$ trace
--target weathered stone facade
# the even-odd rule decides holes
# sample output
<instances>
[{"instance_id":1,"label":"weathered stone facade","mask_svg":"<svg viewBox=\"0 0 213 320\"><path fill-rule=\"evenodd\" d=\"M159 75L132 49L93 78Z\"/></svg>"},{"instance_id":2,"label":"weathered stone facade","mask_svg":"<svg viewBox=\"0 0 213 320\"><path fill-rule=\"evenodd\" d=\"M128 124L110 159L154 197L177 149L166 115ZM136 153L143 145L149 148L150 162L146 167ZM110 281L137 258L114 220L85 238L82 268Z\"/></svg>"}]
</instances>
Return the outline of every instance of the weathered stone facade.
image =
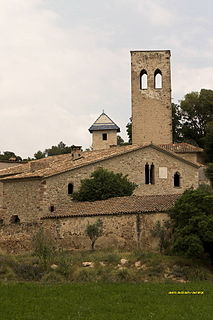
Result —
<instances>
[{"instance_id":1,"label":"weathered stone facade","mask_svg":"<svg viewBox=\"0 0 213 320\"><path fill-rule=\"evenodd\" d=\"M135 144L152 143L156 144L167 143L172 143L172 128L171 105L171 87L170 64L170 50L164 51L131 51L131 74L132 96L132 143ZM155 78L158 73L162 78L162 88L155 88ZM143 89L141 79L143 76L147 76L147 85Z\"/></svg>"}]
</instances>

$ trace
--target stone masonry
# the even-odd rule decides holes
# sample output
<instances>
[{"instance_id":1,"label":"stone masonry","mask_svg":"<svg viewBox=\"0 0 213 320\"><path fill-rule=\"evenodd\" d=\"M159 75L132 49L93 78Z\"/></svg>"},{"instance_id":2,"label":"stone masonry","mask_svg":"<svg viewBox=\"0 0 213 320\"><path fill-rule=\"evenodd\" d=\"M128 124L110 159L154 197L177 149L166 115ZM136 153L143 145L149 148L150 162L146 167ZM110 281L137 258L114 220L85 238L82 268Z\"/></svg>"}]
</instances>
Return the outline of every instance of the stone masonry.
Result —
<instances>
[{"instance_id":1,"label":"stone masonry","mask_svg":"<svg viewBox=\"0 0 213 320\"><path fill-rule=\"evenodd\" d=\"M171 89L170 66L170 50L164 51L131 51L131 76L132 98L132 143L135 144L152 143L156 144L165 143L172 143L172 128L171 105ZM155 73L158 69L162 76L162 88L155 88L154 84L155 82ZM142 89L140 85L141 76L141 72L147 73L147 89Z\"/></svg>"}]
</instances>

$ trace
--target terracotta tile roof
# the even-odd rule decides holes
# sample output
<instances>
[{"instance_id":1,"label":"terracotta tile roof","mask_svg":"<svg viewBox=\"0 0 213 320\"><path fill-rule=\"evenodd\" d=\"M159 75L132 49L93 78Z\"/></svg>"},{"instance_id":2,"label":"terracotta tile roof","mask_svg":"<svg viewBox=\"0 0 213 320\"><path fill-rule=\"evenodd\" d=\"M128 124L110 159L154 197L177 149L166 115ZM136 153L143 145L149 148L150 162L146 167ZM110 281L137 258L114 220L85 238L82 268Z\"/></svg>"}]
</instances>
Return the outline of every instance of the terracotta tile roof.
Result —
<instances>
[{"instance_id":1,"label":"terracotta tile roof","mask_svg":"<svg viewBox=\"0 0 213 320\"><path fill-rule=\"evenodd\" d=\"M71 201L70 206L66 209L62 211L58 211L58 214L54 213L47 216L42 217L41 219L61 218L81 216L102 215L111 215L122 214L158 212L164 212L173 206L175 202L180 195L174 194L166 195L153 195L139 196L119 197L111 198L106 200L90 202L83 202Z\"/></svg>"},{"instance_id":2,"label":"terracotta tile roof","mask_svg":"<svg viewBox=\"0 0 213 320\"><path fill-rule=\"evenodd\" d=\"M203 150L203 149L192 145L187 143L177 143L173 144L160 144L159 146L168 151L171 151L177 153L185 153L202 152Z\"/></svg>"},{"instance_id":3,"label":"terracotta tile roof","mask_svg":"<svg viewBox=\"0 0 213 320\"><path fill-rule=\"evenodd\" d=\"M151 147L159 151L164 152L188 164L196 167L200 167L200 164L184 159L180 156L170 150L168 150L164 147L151 144L145 144L143 145L133 145L121 146L113 147L109 149L92 151L87 151L83 152L81 157L75 160L72 159L71 154L66 154L54 156L50 156L42 159L31 161L25 164L6 169L0 170L0 181L6 180L17 179L38 178L49 177L55 175L97 162L127 153L148 147Z\"/></svg>"}]
</instances>

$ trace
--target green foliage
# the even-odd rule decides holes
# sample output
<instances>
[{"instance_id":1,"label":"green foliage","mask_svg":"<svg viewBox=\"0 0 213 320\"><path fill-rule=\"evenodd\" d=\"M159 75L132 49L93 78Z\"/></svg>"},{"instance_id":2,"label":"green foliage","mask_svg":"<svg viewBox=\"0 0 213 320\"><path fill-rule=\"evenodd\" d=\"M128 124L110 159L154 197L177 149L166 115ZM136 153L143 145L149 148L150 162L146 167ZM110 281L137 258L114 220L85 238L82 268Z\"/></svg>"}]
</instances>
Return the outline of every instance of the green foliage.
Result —
<instances>
[{"instance_id":1,"label":"green foliage","mask_svg":"<svg viewBox=\"0 0 213 320\"><path fill-rule=\"evenodd\" d=\"M159 221L157 221L154 228L153 228L152 232L153 236L159 238L159 243L160 251L161 253L165 252L165 251L169 246L169 242L171 235L170 227L171 227L168 221L161 224L161 222Z\"/></svg>"},{"instance_id":2,"label":"green foliage","mask_svg":"<svg viewBox=\"0 0 213 320\"><path fill-rule=\"evenodd\" d=\"M17 275L19 280L23 280L34 281L40 280L43 274L44 269L37 265L27 264L23 263L25 264L17 264L14 269L16 274Z\"/></svg>"},{"instance_id":3,"label":"green foliage","mask_svg":"<svg viewBox=\"0 0 213 320\"><path fill-rule=\"evenodd\" d=\"M72 149L76 146L72 145L73 146L66 146L66 144L61 141L57 146L52 146L52 147L45 150L45 154L48 156L58 155L63 154L71 153Z\"/></svg>"},{"instance_id":4,"label":"green foliage","mask_svg":"<svg viewBox=\"0 0 213 320\"><path fill-rule=\"evenodd\" d=\"M4 151L3 154L0 154L0 160L10 160L12 159L16 161L22 161L22 158L21 157L16 155L14 152L8 151Z\"/></svg>"},{"instance_id":5,"label":"green foliage","mask_svg":"<svg viewBox=\"0 0 213 320\"><path fill-rule=\"evenodd\" d=\"M91 249L94 250L94 246L96 241L103 233L103 223L101 219L99 219L93 224L88 224L85 231L87 236L90 238L91 242Z\"/></svg>"},{"instance_id":6,"label":"green foliage","mask_svg":"<svg viewBox=\"0 0 213 320\"><path fill-rule=\"evenodd\" d=\"M174 143L177 143L182 142L183 139L181 133L182 128L181 117L181 110L179 105L172 103L172 123L173 139Z\"/></svg>"},{"instance_id":7,"label":"green foliage","mask_svg":"<svg viewBox=\"0 0 213 320\"><path fill-rule=\"evenodd\" d=\"M196 144L203 148L204 144L204 138L206 134L207 130L207 123L213 121L213 90L201 89L200 93L198 92L193 92L186 94L183 100L181 101L180 106L181 111L180 112L182 124L182 134L184 142L187 140L196 145Z\"/></svg>"},{"instance_id":8,"label":"green foliage","mask_svg":"<svg viewBox=\"0 0 213 320\"><path fill-rule=\"evenodd\" d=\"M205 252L209 254L213 263L213 213L212 209L213 205L213 192L211 188L201 187L195 190L191 189L186 190L180 198L176 201L175 206L171 209L169 211L170 216L174 224L173 239L173 249L175 253L183 254L191 257L195 256L199 257Z\"/></svg>"},{"instance_id":9,"label":"green foliage","mask_svg":"<svg viewBox=\"0 0 213 320\"><path fill-rule=\"evenodd\" d=\"M124 141L121 136L118 135L117 138L117 145L123 145L124 143Z\"/></svg>"},{"instance_id":10,"label":"green foliage","mask_svg":"<svg viewBox=\"0 0 213 320\"><path fill-rule=\"evenodd\" d=\"M46 156L51 156L55 155L66 154L71 153L72 149L75 147L74 145L70 146L66 146L66 144L61 141L61 142L58 143L58 145L53 146L50 148L48 148L43 151L40 150L35 153L34 155L35 159L40 159L45 157ZM31 160L33 159L28 159Z\"/></svg>"},{"instance_id":11,"label":"green foliage","mask_svg":"<svg viewBox=\"0 0 213 320\"><path fill-rule=\"evenodd\" d=\"M131 120L127 123L126 128L127 133L128 137L128 142L131 143L132 143L132 118L129 119Z\"/></svg>"},{"instance_id":12,"label":"green foliage","mask_svg":"<svg viewBox=\"0 0 213 320\"><path fill-rule=\"evenodd\" d=\"M210 179L212 185L213 187L213 163L209 163L205 171L206 176Z\"/></svg>"},{"instance_id":13,"label":"green foliage","mask_svg":"<svg viewBox=\"0 0 213 320\"><path fill-rule=\"evenodd\" d=\"M137 185L127 180L127 175L123 176L122 172L116 174L103 168L98 168L91 174L91 178L87 179L81 180L81 184L79 192L75 192L72 196L74 200L81 201L89 201L104 200L113 197L130 196L133 192Z\"/></svg>"},{"instance_id":14,"label":"green foliage","mask_svg":"<svg viewBox=\"0 0 213 320\"><path fill-rule=\"evenodd\" d=\"M34 250L34 255L36 255L40 260L41 264L45 267L47 267L47 264L50 263L55 255L56 251L56 246L55 242L52 238L50 234L47 234L42 228L33 236L32 241L33 246Z\"/></svg>"},{"instance_id":15,"label":"green foliage","mask_svg":"<svg viewBox=\"0 0 213 320\"><path fill-rule=\"evenodd\" d=\"M205 157L207 162L213 162L213 121L209 122L208 121L206 128L206 134L203 140L204 141Z\"/></svg>"},{"instance_id":16,"label":"green foliage","mask_svg":"<svg viewBox=\"0 0 213 320\"><path fill-rule=\"evenodd\" d=\"M40 159L45 157L45 153L39 150L39 151L34 154L35 159Z\"/></svg>"},{"instance_id":17,"label":"green foliage","mask_svg":"<svg viewBox=\"0 0 213 320\"><path fill-rule=\"evenodd\" d=\"M65 279L63 275L59 273L52 271L51 272L45 273L41 279L42 282L53 283L58 283L65 282Z\"/></svg>"}]
</instances>

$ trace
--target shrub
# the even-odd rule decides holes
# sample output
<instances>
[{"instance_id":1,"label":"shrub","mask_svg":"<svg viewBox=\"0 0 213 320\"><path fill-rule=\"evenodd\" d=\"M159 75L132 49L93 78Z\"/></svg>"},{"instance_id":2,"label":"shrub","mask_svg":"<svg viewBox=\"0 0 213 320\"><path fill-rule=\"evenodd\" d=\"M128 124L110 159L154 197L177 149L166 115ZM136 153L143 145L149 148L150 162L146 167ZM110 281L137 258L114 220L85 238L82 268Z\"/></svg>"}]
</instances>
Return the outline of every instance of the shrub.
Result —
<instances>
[{"instance_id":1,"label":"shrub","mask_svg":"<svg viewBox=\"0 0 213 320\"><path fill-rule=\"evenodd\" d=\"M40 280L42 276L44 271L40 266L28 264L17 264L14 269L16 274L20 280L36 281Z\"/></svg>"},{"instance_id":2,"label":"shrub","mask_svg":"<svg viewBox=\"0 0 213 320\"><path fill-rule=\"evenodd\" d=\"M34 255L35 255L39 258L41 263L46 267L48 262L49 263L52 260L55 255L56 251L56 244L55 242L51 236L46 234L42 228L33 236L32 243L33 241Z\"/></svg>"},{"instance_id":3,"label":"shrub","mask_svg":"<svg viewBox=\"0 0 213 320\"><path fill-rule=\"evenodd\" d=\"M41 280L42 282L57 283L64 282L65 280L64 276L56 272L52 271L51 272L45 273L42 278Z\"/></svg>"}]
</instances>

